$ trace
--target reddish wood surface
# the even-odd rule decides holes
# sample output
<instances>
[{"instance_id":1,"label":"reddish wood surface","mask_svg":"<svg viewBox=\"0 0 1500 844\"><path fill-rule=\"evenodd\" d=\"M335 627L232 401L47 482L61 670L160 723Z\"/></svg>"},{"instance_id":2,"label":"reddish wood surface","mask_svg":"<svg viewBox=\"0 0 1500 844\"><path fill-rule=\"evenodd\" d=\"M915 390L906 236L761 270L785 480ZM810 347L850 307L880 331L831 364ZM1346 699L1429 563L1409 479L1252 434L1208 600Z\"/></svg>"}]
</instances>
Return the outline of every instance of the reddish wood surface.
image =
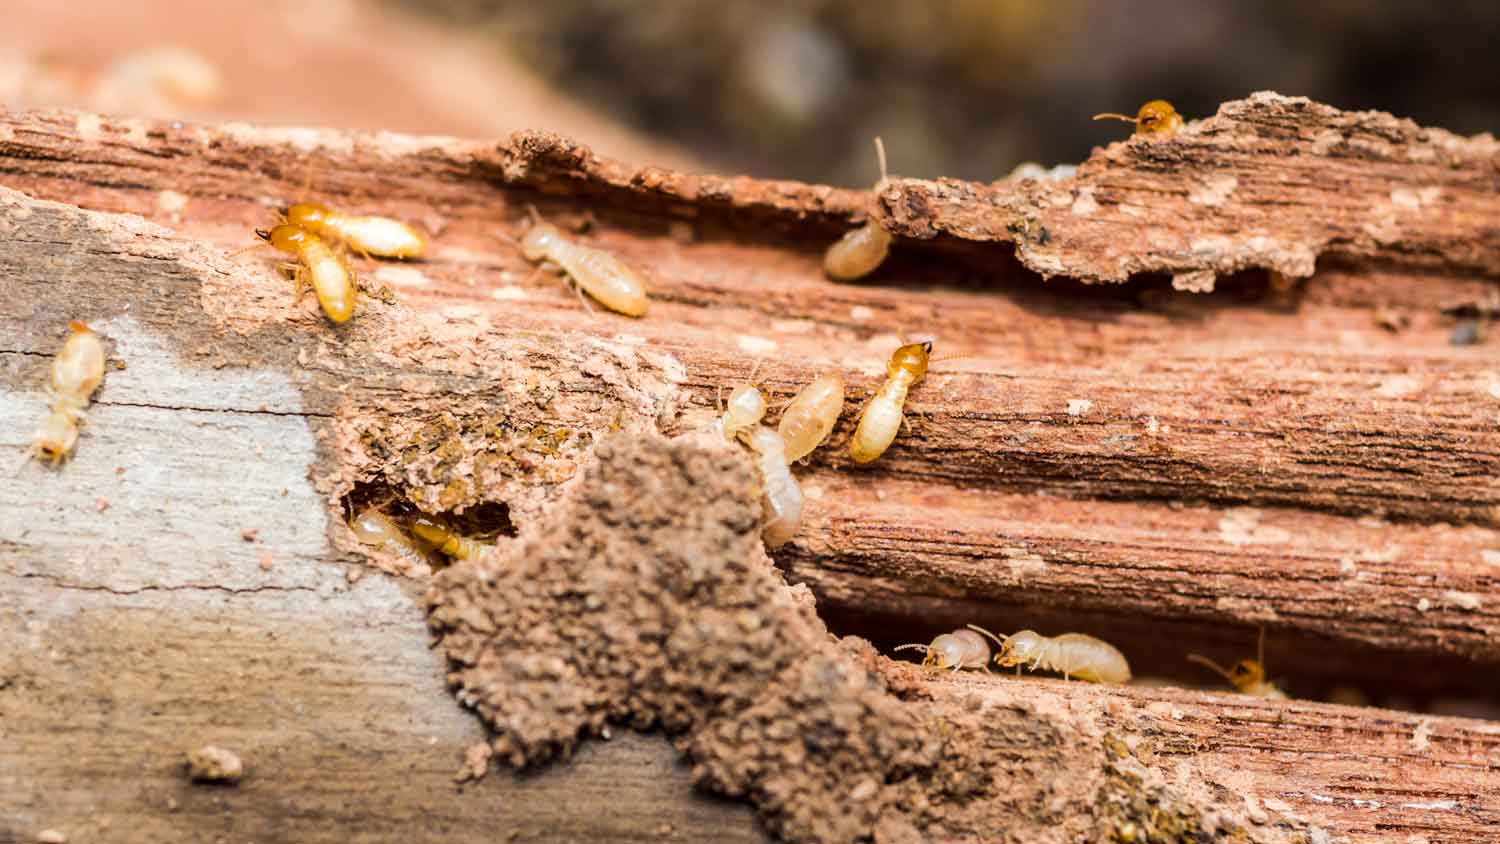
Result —
<instances>
[{"instance_id":1,"label":"reddish wood surface","mask_svg":"<svg viewBox=\"0 0 1500 844\"><path fill-rule=\"evenodd\" d=\"M880 193L875 218L905 237L869 284L833 285L818 271L822 247L866 210L869 195L817 186L698 175L610 162L559 136L530 132L501 143L125 120L70 113L0 114L0 183L27 195L6 194L13 274L4 280L8 388L30 391L66 320L131 317L196 366L283 374L300 399L268 410L303 417L319 437L311 476L327 513L332 554L359 559L342 525L344 493L369 488L436 511L502 502L519 529L545 518L593 440L617 428L683 433L712 420L715 394L755 368L781 397L829 367L845 371L852 402L829 445L796 471L810 495L803 533L776 558L791 579L812 585L835 631L869 633L882 647L966 622L1088 631L1116 640L1142 673L1207 684L1184 652L1246 657L1259 627L1268 628L1270 668L1297 694L1354 684L1375 700L1416 707L1444 697L1492 701L1500 570L1500 372L1491 345L1451 346L1445 306L1493 295L1496 195L1493 144L1281 98L1236 102L1178 140L1124 142L1096 152L1074 182L973 185L895 180ZM1496 829L1490 723L1315 704L1270 704L1192 692L1072 687L1046 688L1106 721L1138 708L1158 713L1163 744L1192 748L1220 778L1350 840L1489 840ZM355 264L396 302L367 301L355 322L335 332L277 276L265 252L229 258L278 205L301 198L312 173L319 200L414 221L434 235L433 255L419 264ZM555 280L536 276L511 246L528 206L645 270L655 301L641 321L586 310ZM856 468L845 455L854 415L902 333L935 333L940 360L910 398L910 428L876 464ZM1150 276L1117 287L1042 280L1038 273L1101 281L1141 272L1220 274L1214 294L1185 294ZM990 696L1037 685L981 679L933 680L933 694ZM26 571L71 577L82 563L22 542ZM1276 293L1260 269L1296 274L1318 270L1289 293ZM1435 725L1430 754L1404 749L1422 718ZM1410 318L1409 328L1383 328L1389 310ZM97 404L157 401L111 396L108 382Z\"/></svg>"}]
</instances>

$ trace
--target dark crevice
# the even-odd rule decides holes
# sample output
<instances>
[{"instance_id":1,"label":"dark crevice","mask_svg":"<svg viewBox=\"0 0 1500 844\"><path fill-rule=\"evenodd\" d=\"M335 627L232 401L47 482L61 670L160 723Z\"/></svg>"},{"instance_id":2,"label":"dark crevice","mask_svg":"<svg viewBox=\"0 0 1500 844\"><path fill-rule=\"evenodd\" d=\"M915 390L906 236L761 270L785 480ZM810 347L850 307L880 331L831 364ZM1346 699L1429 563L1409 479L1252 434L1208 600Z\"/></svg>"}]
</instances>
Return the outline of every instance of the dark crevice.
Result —
<instances>
[{"instance_id":1,"label":"dark crevice","mask_svg":"<svg viewBox=\"0 0 1500 844\"><path fill-rule=\"evenodd\" d=\"M488 546L498 545L519 533L511 520L508 505L500 501L483 501L459 511L425 513L388 483L376 481L357 482L341 501L345 524L352 524L359 516L372 510L377 511L390 521L409 545L403 549L377 545L378 550L394 553L414 554L435 570L449 564L449 557L438 547L414 533L412 528L419 520L437 527L448 534Z\"/></svg>"},{"instance_id":2,"label":"dark crevice","mask_svg":"<svg viewBox=\"0 0 1500 844\"><path fill-rule=\"evenodd\" d=\"M1069 631L1094 635L1116 646L1129 660L1136 685L1165 685L1235 694L1230 684L1207 668L1186 660L1189 653L1201 654L1224 666L1255 657L1260 628L1203 619L1163 619L1099 610L1075 610L1036 603L1001 604L908 595L910 611L899 614L869 610L820 591L815 583L809 583L817 596L820 615L834 634L867 638L883 654L895 659L921 659L922 651L892 651L898 644L930 642L935 636L975 623L1003 636L1028 628L1052 637ZM1278 628L1273 623L1266 625L1264 662L1268 678L1294 699L1362 705L1433 715L1452 715L1500 720L1500 679L1493 665L1484 665L1455 654L1383 649L1370 644Z\"/></svg>"}]
</instances>

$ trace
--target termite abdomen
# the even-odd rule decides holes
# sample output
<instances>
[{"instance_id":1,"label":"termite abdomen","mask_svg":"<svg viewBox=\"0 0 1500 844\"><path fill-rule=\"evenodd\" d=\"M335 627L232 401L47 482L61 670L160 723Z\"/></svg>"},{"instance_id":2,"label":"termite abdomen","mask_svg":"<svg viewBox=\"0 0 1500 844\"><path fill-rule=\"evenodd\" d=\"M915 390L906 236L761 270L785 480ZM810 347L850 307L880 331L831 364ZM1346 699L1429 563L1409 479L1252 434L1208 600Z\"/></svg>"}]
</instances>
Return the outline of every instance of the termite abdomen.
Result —
<instances>
[{"instance_id":1,"label":"termite abdomen","mask_svg":"<svg viewBox=\"0 0 1500 844\"><path fill-rule=\"evenodd\" d=\"M862 225L845 233L842 238L827 249L824 259L824 268L827 275L835 280L848 281L865 276L877 269L887 256L893 237L872 216ZM877 137L875 141L880 170L880 179L872 190L872 201L888 180L885 153L881 140Z\"/></svg>"},{"instance_id":2,"label":"termite abdomen","mask_svg":"<svg viewBox=\"0 0 1500 844\"><path fill-rule=\"evenodd\" d=\"M778 424L778 431L785 442L787 461L794 462L806 456L827 439L841 414L845 396L845 386L842 376L837 373L827 373L820 376L803 388L786 407Z\"/></svg>"}]
</instances>

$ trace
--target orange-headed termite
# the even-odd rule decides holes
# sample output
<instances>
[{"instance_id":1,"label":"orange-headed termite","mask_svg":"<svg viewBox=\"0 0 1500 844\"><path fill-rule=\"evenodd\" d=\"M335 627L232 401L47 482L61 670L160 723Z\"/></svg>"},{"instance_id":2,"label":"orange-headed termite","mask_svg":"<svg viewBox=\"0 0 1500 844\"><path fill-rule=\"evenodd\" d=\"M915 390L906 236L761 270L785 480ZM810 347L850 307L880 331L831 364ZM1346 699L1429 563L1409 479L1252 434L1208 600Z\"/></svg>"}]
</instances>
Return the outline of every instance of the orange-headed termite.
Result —
<instances>
[{"instance_id":1,"label":"orange-headed termite","mask_svg":"<svg viewBox=\"0 0 1500 844\"><path fill-rule=\"evenodd\" d=\"M834 280L847 281L857 279L874 271L886 259L893 237L872 216L861 226L845 233L843 237L827 249L824 260L825 273ZM885 153L881 139L877 137L875 143L880 170L880 179L871 191L872 201L888 180Z\"/></svg>"},{"instance_id":2,"label":"orange-headed termite","mask_svg":"<svg viewBox=\"0 0 1500 844\"><path fill-rule=\"evenodd\" d=\"M928 367L932 345L931 341L901 345L893 354L887 368L887 378L866 407L851 442L851 456L856 462L863 463L873 461L886 451L894 439L903 420L903 408L909 389L924 377Z\"/></svg>"},{"instance_id":3,"label":"orange-headed termite","mask_svg":"<svg viewBox=\"0 0 1500 844\"><path fill-rule=\"evenodd\" d=\"M987 640L974 629L963 628L937 636L930 644L910 643L897 646L893 650L924 649L925 653L922 665L955 671L978 668L987 671L992 652Z\"/></svg>"},{"instance_id":4,"label":"orange-headed termite","mask_svg":"<svg viewBox=\"0 0 1500 844\"><path fill-rule=\"evenodd\" d=\"M1184 121L1182 117L1168 101L1159 99L1150 101L1141 106L1135 118L1115 113L1103 113L1094 116L1093 120L1108 119L1117 119L1136 124L1135 134L1153 136L1170 137L1183 127Z\"/></svg>"},{"instance_id":5,"label":"orange-headed termite","mask_svg":"<svg viewBox=\"0 0 1500 844\"><path fill-rule=\"evenodd\" d=\"M1236 688L1239 692L1250 696L1274 700L1285 700L1289 697L1274 684L1266 680L1263 660L1264 640L1264 628L1261 629L1256 659L1243 659L1226 668L1204 656L1197 654L1188 654L1188 660L1208 667L1222 676Z\"/></svg>"},{"instance_id":6,"label":"orange-headed termite","mask_svg":"<svg viewBox=\"0 0 1500 844\"><path fill-rule=\"evenodd\" d=\"M87 324L74 320L69 323L70 334L52 364L48 390L53 399L51 410L38 427L32 453L50 461L54 467L67 458L77 444L79 422L83 419L91 396L103 380L105 357L102 342Z\"/></svg>"},{"instance_id":7,"label":"orange-headed termite","mask_svg":"<svg viewBox=\"0 0 1500 844\"><path fill-rule=\"evenodd\" d=\"M766 519L762 532L763 539L768 547L774 549L783 545L795 535L800 523L804 500L800 487L791 473L786 458L785 445L779 434L767 427L756 425L746 438L749 446L756 452L763 483L762 503Z\"/></svg>"},{"instance_id":8,"label":"orange-headed termite","mask_svg":"<svg viewBox=\"0 0 1500 844\"><path fill-rule=\"evenodd\" d=\"M647 310L648 300L644 282L637 272L608 252L570 241L558 227L542 220L534 208L529 208L534 222L518 244L526 260L544 265L548 262L557 266L583 290L606 307L629 316L640 316Z\"/></svg>"},{"instance_id":9,"label":"orange-headed termite","mask_svg":"<svg viewBox=\"0 0 1500 844\"><path fill-rule=\"evenodd\" d=\"M393 219L376 216L358 216L346 214L319 203L303 202L292 205L283 212L287 223L299 226L326 240L340 243L368 256L403 258L418 258L426 251L427 239L411 226Z\"/></svg>"},{"instance_id":10,"label":"orange-headed termite","mask_svg":"<svg viewBox=\"0 0 1500 844\"><path fill-rule=\"evenodd\" d=\"M787 461L794 462L804 457L824 442L832 431L842 411L845 394L844 380L840 374L833 372L821 375L798 392L784 410L778 425L778 431L785 443Z\"/></svg>"},{"instance_id":11,"label":"orange-headed termite","mask_svg":"<svg viewBox=\"0 0 1500 844\"><path fill-rule=\"evenodd\" d=\"M441 553L458 560L477 560L487 546L472 538L461 535L448 527L426 517L417 517L411 521L411 530L416 536L437 548Z\"/></svg>"},{"instance_id":12,"label":"orange-headed termite","mask_svg":"<svg viewBox=\"0 0 1500 844\"><path fill-rule=\"evenodd\" d=\"M282 223L269 230L257 229L255 234L274 248L295 256L297 263L286 265L295 271L294 278L300 290L305 284L311 286L324 313L333 323L342 323L350 319L354 313L357 293L354 275L341 258L332 248L313 232L296 224Z\"/></svg>"},{"instance_id":13,"label":"orange-headed termite","mask_svg":"<svg viewBox=\"0 0 1500 844\"><path fill-rule=\"evenodd\" d=\"M970 629L987 634L1001 646L994 661L1003 667L1016 666L1018 675L1023 665L1033 670L1041 669L1060 672L1068 679L1075 678L1089 682L1124 684L1131 679L1130 667L1122 653L1113 646L1095 637L1084 634L1069 633L1050 638L1028 629L1006 637L997 637L982 628L970 624Z\"/></svg>"},{"instance_id":14,"label":"orange-headed termite","mask_svg":"<svg viewBox=\"0 0 1500 844\"><path fill-rule=\"evenodd\" d=\"M395 521L374 507L370 507L358 514L350 523L351 530L359 542L396 555L404 559L409 564L427 566L430 562L425 548L405 533Z\"/></svg>"}]
</instances>

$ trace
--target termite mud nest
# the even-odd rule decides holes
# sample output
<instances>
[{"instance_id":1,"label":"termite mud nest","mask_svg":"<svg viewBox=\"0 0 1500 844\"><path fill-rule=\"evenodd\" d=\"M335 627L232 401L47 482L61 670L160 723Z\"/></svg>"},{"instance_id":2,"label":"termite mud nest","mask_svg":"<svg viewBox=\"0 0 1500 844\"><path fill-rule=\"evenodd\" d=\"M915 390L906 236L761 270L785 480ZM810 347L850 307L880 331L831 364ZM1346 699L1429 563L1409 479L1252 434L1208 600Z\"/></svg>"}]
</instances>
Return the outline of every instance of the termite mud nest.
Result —
<instances>
[{"instance_id":1,"label":"termite mud nest","mask_svg":"<svg viewBox=\"0 0 1500 844\"><path fill-rule=\"evenodd\" d=\"M668 440L652 435L613 437L600 442L569 495L498 552L439 572L427 594L429 621L450 662L449 684L492 728L497 757L518 767L561 757L612 723L666 731L691 761L695 782L720 794L750 799L773 834L792 841L1028 840L1232 841L1244 839L1243 827L1175 795L1130 762L1128 746L1039 713L1019 696L1003 706L931 699L899 669L889 674L869 644L858 638L834 639L819 619L806 587L788 587L761 548L757 479L747 460L730 445L701 438Z\"/></svg>"}]
</instances>

